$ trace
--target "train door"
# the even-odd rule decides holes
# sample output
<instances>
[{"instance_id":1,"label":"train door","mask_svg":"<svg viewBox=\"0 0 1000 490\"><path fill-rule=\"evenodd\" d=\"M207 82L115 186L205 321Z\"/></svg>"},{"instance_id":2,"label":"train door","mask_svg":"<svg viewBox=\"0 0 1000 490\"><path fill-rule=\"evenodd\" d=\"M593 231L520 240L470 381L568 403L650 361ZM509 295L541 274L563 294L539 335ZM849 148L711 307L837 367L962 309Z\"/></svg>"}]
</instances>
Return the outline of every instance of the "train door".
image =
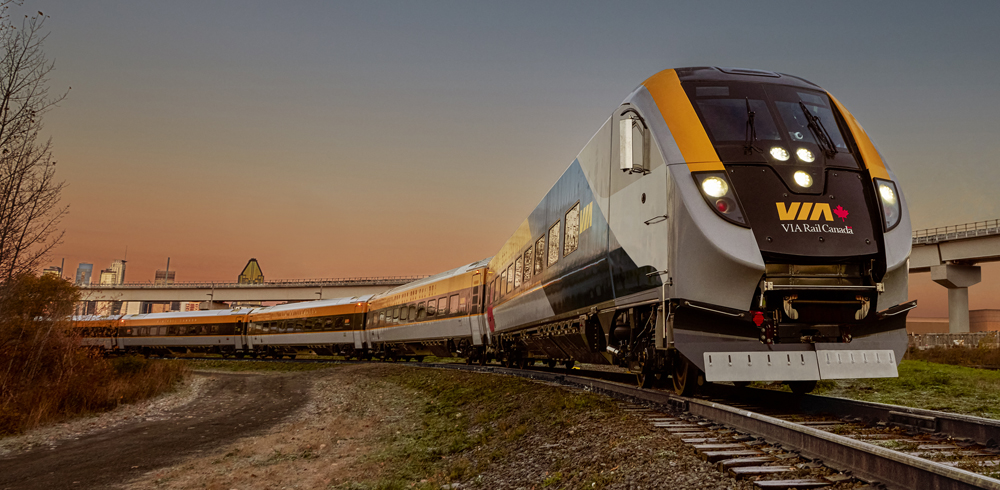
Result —
<instances>
[{"instance_id":1,"label":"train door","mask_svg":"<svg viewBox=\"0 0 1000 490\"><path fill-rule=\"evenodd\" d=\"M612 128L611 179L609 257L616 301L620 304L659 298L661 286L667 281L668 245L668 215L667 211L668 167L661 156L645 120L634 105L625 104L616 111Z\"/></svg>"},{"instance_id":2,"label":"train door","mask_svg":"<svg viewBox=\"0 0 1000 490\"><path fill-rule=\"evenodd\" d=\"M245 326L242 330L242 334L241 338L244 350L248 352L253 350L254 346L253 338L252 333L254 324L251 322L247 322Z\"/></svg>"},{"instance_id":3,"label":"train door","mask_svg":"<svg viewBox=\"0 0 1000 490\"><path fill-rule=\"evenodd\" d=\"M246 344L245 337L245 333L247 329L245 327L245 322L241 321L237 321L236 323L234 335L234 348L238 351L242 350Z\"/></svg>"},{"instance_id":4,"label":"train door","mask_svg":"<svg viewBox=\"0 0 1000 490\"><path fill-rule=\"evenodd\" d=\"M481 292L482 288L482 277L483 275L481 271L477 271L472 278L472 287L470 307L470 314L473 345L482 345L483 336L487 329L485 323L485 317L482 313L482 296Z\"/></svg>"}]
</instances>

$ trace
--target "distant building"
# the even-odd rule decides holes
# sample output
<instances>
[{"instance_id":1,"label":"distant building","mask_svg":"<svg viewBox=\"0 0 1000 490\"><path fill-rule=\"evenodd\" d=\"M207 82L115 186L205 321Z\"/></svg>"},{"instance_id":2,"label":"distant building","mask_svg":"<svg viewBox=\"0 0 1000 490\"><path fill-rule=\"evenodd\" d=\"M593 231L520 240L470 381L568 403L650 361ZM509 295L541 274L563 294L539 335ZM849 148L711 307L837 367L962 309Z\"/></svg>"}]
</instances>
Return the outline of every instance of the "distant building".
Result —
<instances>
[{"instance_id":1,"label":"distant building","mask_svg":"<svg viewBox=\"0 0 1000 490\"><path fill-rule=\"evenodd\" d=\"M60 267L56 266L52 266L43 270L42 275L47 276L62 277L62 271Z\"/></svg>"},{"instance_id":2,"label":"distant building","mask_svg":"<svg viewBox=\"0 0 1000 490\"><path fill-rule=\"evenodd\" d=\"M1000 310L992 309L983 309L979 310L970 310L969 315L970 333L993 331L1000 331ZM941 333L949 333L949 318L914 318L908 317L906 323L906 332L912 334Z\"/></svg>"},{"instance_id":3,"label":"distant building","mask_svg":"<svg viewBox=\"0 0 1000 490\"><path fill-rule=\"evenodd\" d=\"M237 279L237 283L242 284L264 284L264 276L259 265L259 264L255 258L251 258Z\"/></svg>"},{"instance_id":4,"label":"distant building","mask_svg":"<svg viewBox=\"0 0 1000 490\"><path fill-rule=\"evenodd\" d=\"M154 285L162 285L173 284L175 280L176 271L172 271L156 270L154 280Z\"/></svg>"},{"instance_id":5,"label":"distant building","mask_svg":"<svg viewBox=\"0 0 1000 490\"><path fill-rule=\"evenodd\" d=\"M125 280L125 276L126 260L116 260L111 264L111 269L116 275L117 282L114 284L124 284Z\"/></svg>"},{"instance_id":6,"label":"distant building","mask_svg":"<svg viewBox=\"0 0 1000 490\"><path fill-rule=\"evenodd\" d=\"M79 286L85 286L90 284L93 270L93 264L89 263L80 263L77 269L76 273L75 284Z\"/></svg>"},{"instance_id":7,"label":"distant building","mask_svg":"<svg viewBox=\"0 0 1000 490\"><path fill-rule=\"evenodd\" d=\"M100 271L99 284L104 285L113 285L118 284L116 271L109 269L105 269Z\"/></svg>"}]
</instances>

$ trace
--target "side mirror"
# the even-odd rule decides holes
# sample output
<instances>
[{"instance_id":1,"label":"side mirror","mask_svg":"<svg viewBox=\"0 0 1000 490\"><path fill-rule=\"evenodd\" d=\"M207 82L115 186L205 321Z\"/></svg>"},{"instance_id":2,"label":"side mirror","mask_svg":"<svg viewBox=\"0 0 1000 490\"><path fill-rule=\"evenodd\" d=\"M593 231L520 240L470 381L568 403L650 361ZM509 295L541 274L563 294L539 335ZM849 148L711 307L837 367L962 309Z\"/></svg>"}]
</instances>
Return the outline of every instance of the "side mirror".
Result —
<instances>
[{"instance_id":1,"label":"side mirror","mask_svg":"<svg viewBox=\"0 0 1000 490\"><path fill-rule=\"evenodd\" d=\"M620 167L623 172L632 172L646 173L646 133L643 121L630 111L619 122L619 139Z\"/></svg>"}]
</instances>

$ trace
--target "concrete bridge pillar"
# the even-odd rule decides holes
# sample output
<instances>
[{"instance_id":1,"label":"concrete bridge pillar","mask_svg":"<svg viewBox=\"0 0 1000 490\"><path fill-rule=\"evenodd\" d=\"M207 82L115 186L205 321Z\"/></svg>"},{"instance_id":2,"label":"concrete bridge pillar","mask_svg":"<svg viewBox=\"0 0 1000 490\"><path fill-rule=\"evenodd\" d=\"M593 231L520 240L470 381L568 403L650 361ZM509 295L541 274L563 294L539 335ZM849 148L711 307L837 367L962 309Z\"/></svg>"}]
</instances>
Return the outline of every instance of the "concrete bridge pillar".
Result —
<instances>
[{"instance_id":1,"label":"concrete bridge pillar","mask_svg":"<svg viewBox=\"0 0 1000 490\"><path fill-rule=\"evenodd\" d=\"M981 282L981 267L977 266L945 264L930 267L932 280L937 283L948 288L949 308L949 333L966 333L970 332L969 312L968 287Z\"/></svg>"}]
</instances>

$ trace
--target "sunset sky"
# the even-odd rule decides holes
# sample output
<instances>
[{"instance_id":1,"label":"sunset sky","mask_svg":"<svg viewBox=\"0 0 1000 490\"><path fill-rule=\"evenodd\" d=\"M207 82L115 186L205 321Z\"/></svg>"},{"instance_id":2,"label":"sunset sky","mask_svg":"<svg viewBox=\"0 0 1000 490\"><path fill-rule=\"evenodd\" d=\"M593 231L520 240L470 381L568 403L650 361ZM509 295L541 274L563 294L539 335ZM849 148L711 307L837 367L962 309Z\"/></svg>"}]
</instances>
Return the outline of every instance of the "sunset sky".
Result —
<instances>
[{"instance_id":1,"label":"sunset sky","mask_svg":"<svg viewBox=\"0 0 1000 490\"><path fill-rule=\"evenodd\" d=\"M70 90L65 101L45 117L69 206L65 239L46 266L66 260L66 272L73 275L79 262L92 262L96 272L128 253L127 282L150 281L169 256L178 281L233 281L249 258L256 257L268 279L431 274L494 254L622 99L646 78L665 68L707 65L758 68L796 74L829 89L864 125L897 175L916 229L1000 218L1000 170L993 145L1000 136L1000 63L994 25L1000 14L999 2L589 2L173 1L163 2L26 0L13 16L41 10L48 17L46 50L57 66L50 83L54 91ZM946 316L946 290L922 274L911 276L911 296L922 303L915 316ZM971 308L999 308L1000 266L986 265L983 283L970 289Z\"/></svg>"}]
</instances>

